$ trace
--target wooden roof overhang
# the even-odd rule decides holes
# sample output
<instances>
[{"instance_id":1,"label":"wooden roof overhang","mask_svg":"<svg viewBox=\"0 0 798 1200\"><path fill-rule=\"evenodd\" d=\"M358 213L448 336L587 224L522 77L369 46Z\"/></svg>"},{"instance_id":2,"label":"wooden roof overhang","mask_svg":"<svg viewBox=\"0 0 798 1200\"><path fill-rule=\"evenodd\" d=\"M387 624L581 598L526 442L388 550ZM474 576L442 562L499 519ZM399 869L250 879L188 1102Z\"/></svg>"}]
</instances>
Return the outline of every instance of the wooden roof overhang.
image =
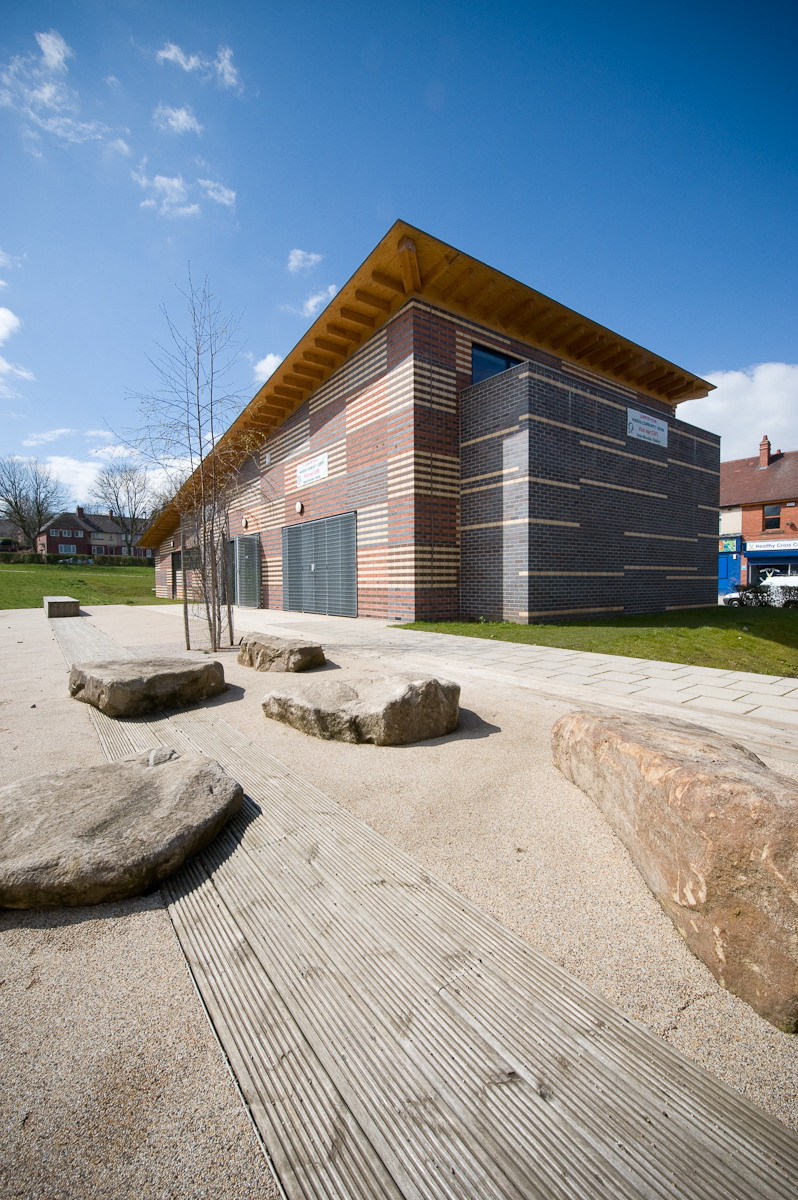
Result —
<instances>
[{"instance_id":1,"label":"wooden roof overhang","mask_svg":"<svg viewBox=\"0 0 798 1200\"><path fill-rule=\"evenodd\" d=\"M397 221L229 428L223 440L245 436L249 445L254 435L263 441L413 296L424 299L441 308L592 371L612 382L675 407L681 401L705 396L715 386L518 281L402 221ZM171 503L155 520L140 539L138 545L154 547L174 532L180 521L178 508Z\"/></svg>"}]
</instances>

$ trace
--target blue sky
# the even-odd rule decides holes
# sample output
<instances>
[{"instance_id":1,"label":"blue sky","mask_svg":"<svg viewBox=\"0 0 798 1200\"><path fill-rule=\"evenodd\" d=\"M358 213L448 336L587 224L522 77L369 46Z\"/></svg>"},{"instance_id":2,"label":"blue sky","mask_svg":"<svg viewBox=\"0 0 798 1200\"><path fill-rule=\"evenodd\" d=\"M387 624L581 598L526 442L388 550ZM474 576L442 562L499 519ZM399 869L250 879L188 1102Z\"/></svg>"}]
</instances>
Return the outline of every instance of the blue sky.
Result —
<instances>
[{"instance_id":1,"label":"blue sky","mask_svg":"<svg viewBox=\"0 0 798 1200\"><path fill-rule=\"evenodd\" d=\"M156 386L148 356L164 333L160 304L177 316L189 260L195 277L207 274L225 309L241 312L244 349L236 382L250 396L273 358L287 354L334 289L343 283L398 216L411 222L721 385L711 399L682 405L680 416L724 434L724 458L756 453L763 432L784 450L798 448L798 412L795 16L794 5L469 3L331 4L88 2L32 3L5 9L0 36L0 134L3 164L0 215L0 451L47 458L79 499L88 493L93 471L114 449L108 431L136 422L127 394Z\"/></svg>"}]
</instances>

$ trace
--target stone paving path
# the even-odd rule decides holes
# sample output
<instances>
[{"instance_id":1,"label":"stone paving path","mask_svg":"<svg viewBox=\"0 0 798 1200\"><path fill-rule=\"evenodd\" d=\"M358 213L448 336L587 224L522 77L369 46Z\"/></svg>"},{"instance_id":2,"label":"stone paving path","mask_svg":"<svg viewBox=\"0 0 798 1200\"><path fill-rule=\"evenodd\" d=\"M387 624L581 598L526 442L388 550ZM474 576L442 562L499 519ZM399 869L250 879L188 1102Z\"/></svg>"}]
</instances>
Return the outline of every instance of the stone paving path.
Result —
<instances>
[{"instance_id":1,"label":"stone paving path","mask_svg":"<svg viewBox=\"0 0 798 1200\"><path fill-rule=\"evenodd\" d=\"M393 628L389 622L365 618L351 619L273 610L237 608L234 620L237 636L246 631L302 636L320 641L329 650L369 656L399 658L408 666L457 675L463 672L496 681L508 681L545 694L568 698L583 704L611 704L617 708L680 713L685 720L702 722L732 733L746 731L749 742L781 749L789 758L798 753L798 679L555 648ZM180 617L183 609L159 606L156 611Z\"/></svg>"}]
</instances>

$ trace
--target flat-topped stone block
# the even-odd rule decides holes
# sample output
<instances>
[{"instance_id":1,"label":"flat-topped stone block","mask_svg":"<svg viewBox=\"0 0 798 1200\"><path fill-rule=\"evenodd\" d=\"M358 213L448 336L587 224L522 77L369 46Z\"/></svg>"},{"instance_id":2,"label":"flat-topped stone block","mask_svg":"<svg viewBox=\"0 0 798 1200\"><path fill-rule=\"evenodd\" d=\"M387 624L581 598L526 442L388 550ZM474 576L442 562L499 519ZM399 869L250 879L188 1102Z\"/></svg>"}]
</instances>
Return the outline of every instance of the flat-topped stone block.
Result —
<instances>
[{"instance_id":1,"label":"flat-topped stone block","mask_svg":"<svg viewBox=\"0 0 798 1200\"><path fill-rule=\"evenodd\" d=\"M68 596L43 596L43 607L47 618L70 617L74 617L79 616L79 600Z\"/></svg>"},{"instance_id":2,"label":"flat-topped stone block","mask_svg":"<svg viewBox=\"0 0 798 1200\"><path fill-rule=\"evenodd\" d=\"M31 776L0 788L0 907L19 909L53 905L93 904L135 896L162 882L189 857L207 846L242 803L242 787L213 760L202 756L180 757L171 749L160 748L111 764L72 769Z\"/></svg>"},{"instance_id":3,"label":"flat-topped stone block","mask_svg":"<svg viewBox=\"0 0 798 1200\"><path fill-rule=\"evenodd\" d=\"M135 716L162 707L179 707L220 694L226 690L223 664L210 658L195 662L180 658L137 658L132 660L79 663L72 664L69 680L69 691L73 698L92 705L111 717Z\"/></svg>"},{"instance_id":4,"label":"flat-topped stone block","mask_svg":"<svg viewBox=\"0 0 798 1200\"><path fill-rule=\"evenodd\" d=\"M716 732L672 718L571 712L560 718L551 730L554 765L596 802L627 849L641 875L694 954L706 964L721 985L741 998L766 1019L785 1032L798 1032L798 786L791 778L774 772L743 746Z\"/></svg>"},{"instance_id":5,"label":"flat-topped stone block","mask_svg":"<svg viewBox=\"0 0 798 1200\"><path fill-rule=\"evenodd\" d=\"M287 672L298 672L313 667L325 665L326 659L321 645L312 642L295 639L280 638L262 634L246 634L242 640L237 660L240 665L251 667L258 671Z\"/></svg>"},{"instance_id":6,"label":"flat-topped stone block","mask_svg":"<svg viewBox=\"0 0 798 1200\"><path fill-rule=\"evenodd\" d=\"M312 678L286 679L272 686L262 701L264 714L311 735L329 740L380 745L402 745L442 736L456 730L459 720L459 685L447 680L408 674L395 675L326 673Z\"/></svg>"}]
</instances>

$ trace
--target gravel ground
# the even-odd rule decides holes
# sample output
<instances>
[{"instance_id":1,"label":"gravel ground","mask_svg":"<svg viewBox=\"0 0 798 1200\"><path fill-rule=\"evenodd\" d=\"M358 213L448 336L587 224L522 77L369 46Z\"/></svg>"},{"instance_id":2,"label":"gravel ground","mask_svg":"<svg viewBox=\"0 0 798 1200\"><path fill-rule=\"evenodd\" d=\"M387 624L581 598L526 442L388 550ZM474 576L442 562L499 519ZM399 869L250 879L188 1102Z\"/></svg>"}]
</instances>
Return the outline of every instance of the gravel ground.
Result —
<instances>
[{"instance_id":1,"label":"gravel ground","mask_svg":"<svg viewBox=\"0 0 798 1200\"><path fill-rule=\"evenodd\" d=\"M65 1200L100 1198L107 1200L276 1200L278 1195L252 1125L204 1013L159 893L125 902L79 908L0 912L0 1196ZM0 613L0 650L4 667L0 702L0 784L39 770L104 761L86 707L68 700L65 662L39 611Z\"/></svg>"}]
</instances>

